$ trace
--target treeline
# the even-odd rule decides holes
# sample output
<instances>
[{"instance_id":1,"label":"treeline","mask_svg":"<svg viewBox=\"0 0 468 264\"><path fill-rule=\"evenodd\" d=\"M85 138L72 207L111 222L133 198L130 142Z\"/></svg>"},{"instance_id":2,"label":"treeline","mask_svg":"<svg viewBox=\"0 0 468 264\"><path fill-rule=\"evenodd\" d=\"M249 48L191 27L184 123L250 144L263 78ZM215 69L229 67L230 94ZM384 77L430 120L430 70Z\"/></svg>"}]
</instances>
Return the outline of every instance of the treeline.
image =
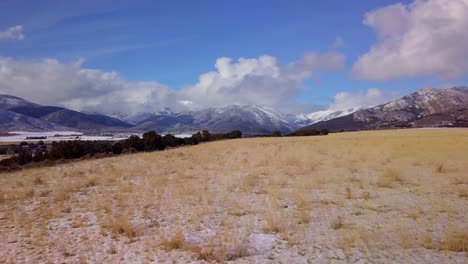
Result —
<instances>
[{"instance_id":1,"label":"treeline","mask_svg":"<svg viewBox=\"0 0 468 264\"><path fill-rule=\"evenodd\" d=\"M318 136L327 135L330 133L329 130L325 129L320 130L314 129L309 129L307 130L299 130L286 134L282 135L280 131L274 131L272 134L268 135L253 135L250 137L286 137L305 136Z\"/></svg>"},{"instance_id":2,"label":"treeline","mask_svg":"<svg viewBox=\"0 0 468 264\"><path fill-rule=\"evenodd\" d=\"M217 140L238 138L242 137L242 132L237 130L224 134L211 134L206 130L194 134L190 137L183 138L179 138L169 134L162 136L153 131L145 132L141 138L139 136L133 135L126 139L117 142L97 141L85 141L77 140L52 142L49 148L40 147L44 143L30 144L26 142L22 142L15 148L15 152L12 157L6 159L0 160L0 170L5 170L18 168L22 165L34 162L53 162L59 160L66 160L88 158L98 158L123 154L128 153L160 151L165 149L187 145L196 145L200 143Z\"/></svg>"},{"instance_id":3,"label":"treeline","mask_svg":"<svg viewBox=\"0 0 468 264\"><path fill-rule=\"evenodd\" d=\"M319 129L308 129L306 130L298 130L289 134L286 135L289 136L314 136L323 135L327 135L329 134L329 130L325 129L317 130Z\"/></svg>"}]
</instances>

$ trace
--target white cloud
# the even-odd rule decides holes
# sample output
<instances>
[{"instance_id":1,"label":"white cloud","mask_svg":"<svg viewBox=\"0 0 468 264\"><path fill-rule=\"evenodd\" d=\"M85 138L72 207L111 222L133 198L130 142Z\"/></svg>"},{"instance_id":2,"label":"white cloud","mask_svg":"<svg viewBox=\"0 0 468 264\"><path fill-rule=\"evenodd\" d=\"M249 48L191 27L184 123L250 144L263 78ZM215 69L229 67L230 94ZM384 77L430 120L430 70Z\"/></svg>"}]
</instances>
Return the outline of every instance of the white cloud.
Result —
<instances>
[{"instance_id":1,"label":"white cloud","mask_svg":"<svg viewBox=\"0 0 468 264\"><path fill-rule=\"evenodd\" d=\"M215 64L216 71L202 74L196 84L177 91L156 82L130 82L121 77L118 73L84 68L82 59L72 63L63 63L53 59L47 59L35 62L23 61L0 57L0 92L21 97L45 105L58 105L81 111L101 112L109 114L117 112L130 113L158 111L166 108L170 108L175 111L233 104L251 104L262 105L284 109L288 107L287 100L301 89L302 82L313 75L323 71L340 70L344 64L344 56L337 53L318 54L310 53L305 55L301 61L283 65L278 63L274 57L265 55L258 58L246 59L242 58L235 62L228 58L219 58Z\"/></svg>"},{"instance_id":2,"label":"white cloud","mask_svg":"<svg viewBox=\"0 0 468 264\"><path fill-rule=\"evenodd\" d=\"M23 28L21 25L17 25L9 28L4 31L0 31L0 40L22 40L26 37L25 36L23 32Z\"/></svg>"},{"instance_id":3,"label":"white cloud","mask_svg":"<svg viewBox=\"0 0 468 264\"><path fill-rule=\"evenodd\" d=\"M298 62L282 65L278 63L275 57L265 55L257 58L253 58L249 59L241 58L237 61L233 61L229 58L219 58L215 65L216 71L206 73L201 75L197 84L185 88L180 92L181 100L188 101L194 107L200 107L217 106L229 104L253 104L271 106L277 106L283 103L292 95L300 91L302 82L315 73L323 71L331 71L338 70L344 67L344 55L337 53L328 53L322 54L308 53Z\"/></svg>"},{"instance_id":4,"label":"white cloud","mask_svg":"<svg viewBox=\"0 0 468 264\"><path fill-rule=\"evenodd\" d=\"M347 92L340 92L335 95L334 101L329 107L329 109L334 111L341 110L346 110L356 108L366 108L378 105L389 101L396 98L398 95L398 93L387 92L376 88L370 88L365 92L359 92L354 94Z\"/></svg>"},{"instance_id":5,"label":"white cloud","mask_svg":"<svg viewBox=\"0 0 468 264\"><path fill-rule=\"evenodd\" d=\"M386 80L404 77L435 76L446 79L460 77L468 73L468 12L468 0L415 0L411 5L397 4L375 10L366 14L364 23L374 29L378 34L379 38L377 43L365 54L361 56L353 66L352 72L354 76L361 79L376 80Z\"/></svg>"},{"instance_id":6,"label":"white cloud","mask_svg":"<svg viewBox=\"0 0 468 264\"><path fill-rule=\"evenodd\" d=\"M65 64L53 59L48 59L38 62L20 61L0 57L0 92L21 97L44 105L58 105L67 107L77 110L95 111L107 113L122 112L156 111L166 107L175 106L175 101L171 95L172 91L166 86L153 82L130 82L123 79L115 72L106 72L99 70L82 68L83 59L73 63Z\"/></svg>"}]
</instances>

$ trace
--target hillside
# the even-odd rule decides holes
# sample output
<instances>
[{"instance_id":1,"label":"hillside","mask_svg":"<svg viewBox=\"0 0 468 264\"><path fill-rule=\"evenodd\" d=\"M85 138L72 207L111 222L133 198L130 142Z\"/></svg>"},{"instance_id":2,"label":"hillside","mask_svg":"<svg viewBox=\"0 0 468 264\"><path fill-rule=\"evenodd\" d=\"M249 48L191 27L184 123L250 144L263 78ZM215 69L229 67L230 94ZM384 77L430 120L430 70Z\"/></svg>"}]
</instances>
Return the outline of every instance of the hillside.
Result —
<instances>
[{"instance_id":1,"label":"hillside","mask_svg":"<svg viewBox=\"0 0 468 264\"><path fill-rule=\"evenodd\" d=\"M9 109L17 107L31 107L38 106L38 105L18 97L12 96L10 95L0 94L0 109Z\"/></svg>"},{"instance_id":2,"label":"hillside","mask_svg":"<svg viewBox=\"0 0 468 264\"><path fill-rule=\"evenodd\" d=\"M57 125L27 116L10 111L6 110L0 109L0 131L29 131L58 130L62 130L66 128Z\"/></svg>"},{"instance_id":3,"label":"hillside","mask_svg":"<svg viewBox=\"0 0 468 264\"><path fill-rule=\"evenodd\" d=\"M217 133L226 133L233 130L240 130L245 134L270 134L275 131L280 131L283 133L287 133L297 129L297 125L291 123L276 113L269 109L257 106L228 105L223 107L209 108L197 111L190 111L179 113L167 113L151 115L144 114L144 118L133 118L133 120L138 120L138 125L134 129L145 130L154 130L158 132L178 132L195 131L205 129Z\"/></svg>"},{"instance_id":4,"label":"hillside","mask_svg":"<svg viewBox=\"0 0 468 264\"><path fill-rule=\"evenodd\" d=\"M376 129L383 128L412 127L436 127L457 126L466 127L468 117L466 114L468 107L468 87L455 87L447 89L423 89L393 101L370 108L359 110L351 114L325 121L322 121L300 129L302 130L315 129L344 130Z\"/></svg>"},{"instance_id":5,"label":"hillside","mask_svg":"<svg viewBox=\"0 0 468 264\"><path fill-rule=\"evenodd\" d=\"M255 138L222 141L159 152L127 155L0 174L0 262L121 263L211 263L231 261L235 263L429 263L465 263L468 241L468 202L468 162L468 131L464 129L409 129L331 134L325 137Z\"/></svg>"},{"instance_id":6,"label":"hillside","mask_svg":"<svg viewBox=\"0 0 468 264\"><path fill-rule=\"evenodd\" d=\"M0 126L0 131L8 131L23 130L30 131L65 130L71 130L75 129L82 130L95 130L118 129L129 128L133 125L117 119L103 115L91 114L87 114L60 107L52 106L42 106L14 96L0 94L0 110L4 110L10 112L9 117L5 116L5 112L0 113L4 119L10 119L8 125L5 123ZM16 118L10 113L17 113Z\"/></svg>"}]
</instances>

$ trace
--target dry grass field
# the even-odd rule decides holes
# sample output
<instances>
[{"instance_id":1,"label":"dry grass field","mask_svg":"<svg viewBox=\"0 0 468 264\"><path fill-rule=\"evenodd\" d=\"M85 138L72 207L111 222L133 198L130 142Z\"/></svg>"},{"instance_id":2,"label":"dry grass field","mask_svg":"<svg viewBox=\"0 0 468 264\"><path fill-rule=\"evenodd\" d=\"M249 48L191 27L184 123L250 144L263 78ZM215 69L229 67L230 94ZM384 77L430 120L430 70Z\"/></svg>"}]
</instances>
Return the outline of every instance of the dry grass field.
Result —
<instances>
[{"instance_id":1,"label":"dry grass field","mask_svg":"<svg viewBox=\"0 0 468 264\"><path fill-rule=\"evenodd\" d=\"M253 263L468 263L468 129L421 129L343 133L317 137L281 138L254 138L215 142L159 152L128 155L0 174L0 263L130 263L189 263L218 262Z\"/></svg>"}]
</instances>

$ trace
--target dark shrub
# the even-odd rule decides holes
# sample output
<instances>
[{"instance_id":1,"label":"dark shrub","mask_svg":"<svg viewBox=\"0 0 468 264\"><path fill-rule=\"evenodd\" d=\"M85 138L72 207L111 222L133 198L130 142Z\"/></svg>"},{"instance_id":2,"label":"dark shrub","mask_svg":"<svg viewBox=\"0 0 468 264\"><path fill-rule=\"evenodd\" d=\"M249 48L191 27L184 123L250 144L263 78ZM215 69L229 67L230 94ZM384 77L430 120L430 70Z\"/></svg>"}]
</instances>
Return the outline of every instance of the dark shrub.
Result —
<instances>
[{"instance_id":1,"label":"dark shrub","mask_svg":"<svg viewBox=\"0 0 468 264\"><path fill-rule=\"evenodd\" d=\"M159 135L154 131L150 131L143 134L143 139L144 151L164 150L165 148L165 146L162 137Z\"/></svg>"},{"instance_id":2,"label":"dark shrub","mask_svg":"<svg viewBox=\"0 0 468 264\"><path fill-rule=\"evenodd\" d=\"M203 141L211 141L212 139L212 137L208 130L202 130L201 135L202 142Z\"/></svg>"},{"instance_id":3,"label":"dark shrub","mask_svg":"<svg viewBox=\"0 0 468 264\"><path fill-rule=\"evenodd\" d=\"M242 132L239 130L234 130L230 132L226 134L225 133L225 138L231 139L240 138L242 137Z\"/></svg>"},{"instance_id":4,"label":"dark shrub","mask_svg":"<svg viewBox=\"0 0 468 264\"><path fill-rule=\"evenodd\" d=\"M93 142L95 153L103 153L107 154L108 153L112 153L113 151L113 147L110 143L106 142Z\"/></svg>"},{"instance_id":5,"label":"dark shrub","mask_svg":"<svg viewBox=\"0 0 468 264\"><path fill-rule=\"evenodd\" d=\"M202 136L199 130L198 132L192 135L191 137L192 139L197 141L198 142L203 142L202 140Z\"/></svg>"},{"instance_id":6,"label":"dark shrub","mask_svg":"<svg viewBox=\"0 0 468 264\"><path fill-rule=\"evenodd\" d=\"M120 154L123 152L123 144L121 142L117 142L112 146L112 150L113 154L119 155Z\"/></svg>"},{"instance_id":7,"label":"dark shrub","mask_svg":"<svg viewBox=\"0 0 468 264\"><path fill-rule=\"evenodd\" d=\"M166 147L175 147L179 145L179 142L178 142L176 137L170 134L166 134L163 138L163 142Z\"/></svg>"},{"instance_id":8,"label":"dark shrub","mask_svg":"<svg viewBox=\"0 0 468 264\"><path fill-rule=\"evenodd\" d=\"M199 143L197 139L192 137L188 138L184 138L185 144L188 145L197 145Z\"/></svg>"},{"instance_id":9,"label":"dark shrub","mask_svg":"<svg viewBox=\"0 0 468 264\"><path fill-rule=\"evenodd\" d=\"M274 131L272 134L273 137L281 137L282 136L280 131Z\"/></svg>"},{"instance_id":10,"label":"dark shrub","mask_svg":"<svg viewBox=\"0 0 468 264\"><path fill-rule=\"evenodd\" d=\"M310 129L306 130L299 130L292 133L288 134L288 136L314 136L319 135L321 134L319 130L313 129Z\"/></svg>"},{"instance_id":11,"label":"dark shrub","mask_svg":"<svg viewBox=\"0 0 468 264\"><path fill-rule=\"evenodd\" d=\"M45 156L43 152L39 151L40 152L36 152L32 158L33 161L36 162L40 162L44 160L45 158Z\"/></svg>"},{"instance_id":12,"label":"dark shrub","mask_svg":"<svg viewBox=\"0 0 468 264\"><path fill-rule=\"evenodd\" d=\"M125 149L129 150L131 148L135 149L137 152L145 150L144 149L144 144L142 139L135 135L131 135L128 139L123 140L122 143Z\"/></svg>"},{"instance_id":13,"label":"dark shrub","mask_svg":"<svg viewBox=\"0 0 468 264\"><path fill-rule=\"evenodd\" d=\"M32 161L32 156L30 151L28 150L23 150L16 156L16 160L17 164L22 165L29 163Z\"/></svg>"}]
</instances>

